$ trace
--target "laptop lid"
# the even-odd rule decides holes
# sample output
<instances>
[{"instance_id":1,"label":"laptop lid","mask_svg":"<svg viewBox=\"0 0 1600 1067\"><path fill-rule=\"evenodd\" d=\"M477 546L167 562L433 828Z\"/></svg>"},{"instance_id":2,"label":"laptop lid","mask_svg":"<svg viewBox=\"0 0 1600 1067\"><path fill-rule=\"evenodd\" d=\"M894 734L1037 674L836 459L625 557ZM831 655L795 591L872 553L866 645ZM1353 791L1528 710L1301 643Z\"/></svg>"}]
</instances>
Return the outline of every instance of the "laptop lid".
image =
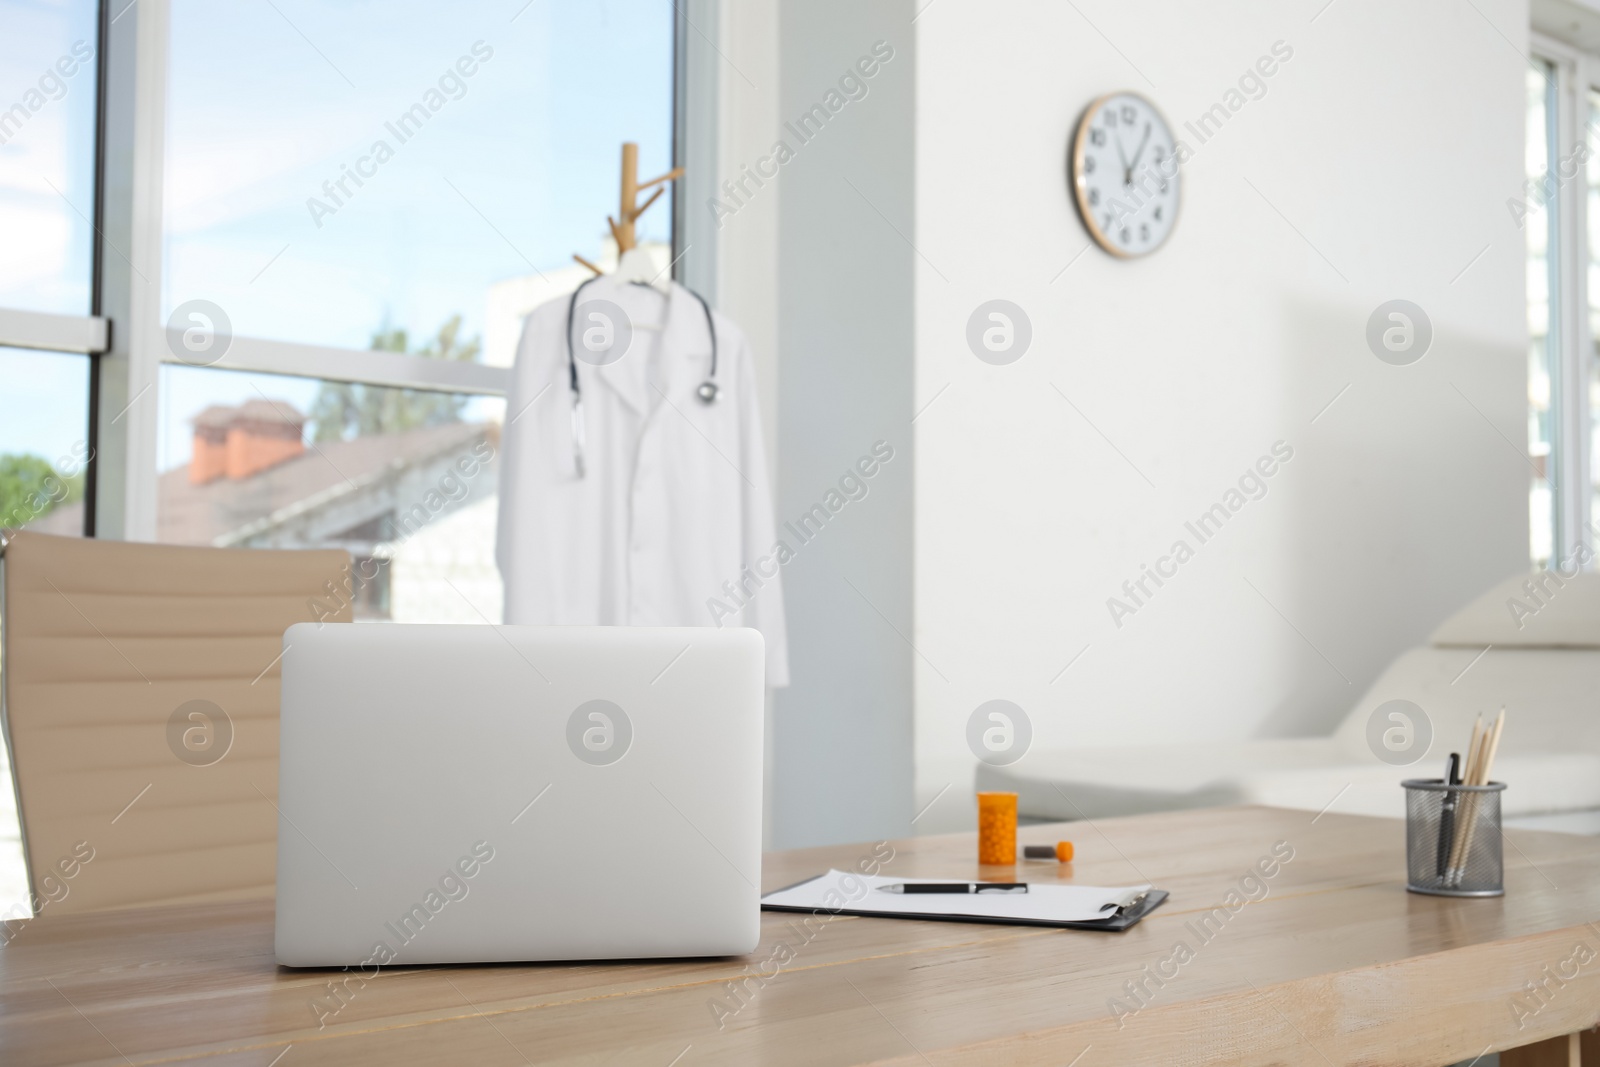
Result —
<instances>
[{"instance_id":1,"label":"laptop lid","mask_svg":"<svg viewBox=\"0 0 1600 1067\"><path fill-rule=\"evenodd\" d=\"M751 952L758 942L764 698L763 642L753 629L305 624L286 630L282 675L275 954L284 965L385 967L415 964L719 955Z\"/></svg>"}]
</instances>

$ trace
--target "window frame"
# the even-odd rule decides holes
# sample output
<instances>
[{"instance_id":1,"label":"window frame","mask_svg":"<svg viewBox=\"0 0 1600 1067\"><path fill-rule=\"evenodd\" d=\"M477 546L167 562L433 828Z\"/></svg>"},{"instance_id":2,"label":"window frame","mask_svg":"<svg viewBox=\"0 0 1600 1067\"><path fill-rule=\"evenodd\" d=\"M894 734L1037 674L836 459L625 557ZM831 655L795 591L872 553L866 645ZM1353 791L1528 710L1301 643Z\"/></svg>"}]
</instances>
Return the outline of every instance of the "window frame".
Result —
<instances>
[{"instance_id":1,"label":"window frame","mask_svg":"<svg viewBox=\"0 0 1600 1067\"><path fill-rule=\"evenodd\" d=\"M95 439L96 414L95 361L109 347L109 322L97 313L100 244L97 217L92 225L96 234L91 253L91 315L77 315L37 311L0 305L0 348L80 354L90 359L89 389L82 399L87 416L89 456L85 467L84 536L94 536L94 490L97 474ZM106 0L99 0L96 17L96 99L94 129L94 195L97 216L102 179L100 166L104 112L104 40Z\"/></svg>"},{"instance_id":2,"label":"window frame","mask_svg":"<svg viewBox=\"0 0 1600 1067\"><path fill-rule=\"evenodd\" d=\"M156 540L158 422L155 403L138 404L140 397L157 390L162 365L190 366L174 354L173 338L161 319L161 287L143 279L162 279L164 162L171 21L170 0L99 0L98 99L95 121L95 206L90 315L57 315L0 307L0 346L87 354L91 362L87 397L90 457L86 484L85 535L134 540ZM215 369L504 398L510 386L511 368L428 359L412 355L290 342L261 337L233 336L223 357L206 365ZM693 42L689 12L674 3L672 137L674 160L705 161L711 145L686 115L706 101L715 84ZM672 241L675 278L684 276L683 255L697 243L714 250L715 242L698 232L706 228L680 188L674 198ZM717 26L720 5L713 0L696 0L697 21ZM712 299L706 265L693 264L696 288Z\"/></svg>"},{"instance_id":3,"label":"window frame","mask_svg":"<svg viewBox=\"0 0 1600 1067\"><path fill-rule=\"evenodd\" d=\"M1592 489L1589 438L1591 421L1585 356L1593 351L1587 279L1590 253L1588 230L1587 163L1577 178L1559 184L1554 202L1557 223L1551 228L1556 279L1551 294L1556 306L1552 315L1554 346L1548 349L1553 424L1547 474L1553 502L1551 567L1562 565L1585 547L1592 556L1597 542L1590 516ZM1588 134L1586 119L1588 93L1600 90L1600 55L1590 54L1535 31L1530 36L1531 56L1551 64L1556 78L1556 160L1569 160Z\"/></svg>"}]
</instances>

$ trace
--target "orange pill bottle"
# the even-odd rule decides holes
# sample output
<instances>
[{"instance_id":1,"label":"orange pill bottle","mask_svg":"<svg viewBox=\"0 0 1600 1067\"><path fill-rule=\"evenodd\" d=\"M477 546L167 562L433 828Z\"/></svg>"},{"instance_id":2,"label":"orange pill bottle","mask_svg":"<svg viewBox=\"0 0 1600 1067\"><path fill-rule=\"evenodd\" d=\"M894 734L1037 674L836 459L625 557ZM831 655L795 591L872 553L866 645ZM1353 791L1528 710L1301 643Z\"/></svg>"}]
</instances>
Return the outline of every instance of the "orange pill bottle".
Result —
<instances>
[{"instance_id":1,"label":"orange pill bottle","mask_svg":"<svg viewBox=\"0 0 1600 1067\"><path fill-rule=\"evenodd\" d=\"M987 865L1011 865L1016 863L1017 797L1016 792L978 792L977 796L978 810L978 862Z\"/></svg>"}]
</instances>

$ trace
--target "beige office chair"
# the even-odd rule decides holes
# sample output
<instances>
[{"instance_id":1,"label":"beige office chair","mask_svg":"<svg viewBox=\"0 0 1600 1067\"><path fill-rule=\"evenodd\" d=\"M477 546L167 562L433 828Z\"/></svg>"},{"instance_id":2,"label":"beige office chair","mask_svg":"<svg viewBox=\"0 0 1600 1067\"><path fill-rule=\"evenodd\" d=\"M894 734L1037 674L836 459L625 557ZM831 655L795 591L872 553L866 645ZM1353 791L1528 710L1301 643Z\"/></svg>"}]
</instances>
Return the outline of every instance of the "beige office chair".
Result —
<instances>
[{"instance_id":1,"label":"beige office chair","mask_svg":"<svg viewBox=\"0 0 1600 1067\"><path fill-rule=\"evenodd\" d=\"M35 910L47 915L132 905L229 900L273 895L277 828L279 677L283 631L298 621L350 622L349 597L328 595L345 589L351 563L346 552L211 549L57 537L22 532L4 548L0 609L0 699Z\"/></svg>"}]
</instances>

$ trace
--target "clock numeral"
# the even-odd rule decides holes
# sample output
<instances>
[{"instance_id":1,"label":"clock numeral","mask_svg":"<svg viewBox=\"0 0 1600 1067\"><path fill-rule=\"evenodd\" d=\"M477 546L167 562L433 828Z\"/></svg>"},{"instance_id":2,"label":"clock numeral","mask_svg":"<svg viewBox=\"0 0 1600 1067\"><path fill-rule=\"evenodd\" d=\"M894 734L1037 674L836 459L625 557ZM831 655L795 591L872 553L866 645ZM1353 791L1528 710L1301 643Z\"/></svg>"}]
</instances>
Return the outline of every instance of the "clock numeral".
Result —
<instances>
[{"instance_id":1,"label":"clock numeral","mask_svg":"<svg viewBox=\"0 0 1600 1067\"><path fill-rule=\"evenodd\" d=\"M1153 214L1153 220L1159 222L1163 218L1163 211L1162 206L1158 205L1154 207Z\"/></svg>"},{"instance_id":2,"label":"clock numeral","mask_svg":"<svg viewBox=\"0 0 1600 1067\"><path fill-rule=\"evenodd\" d=\"M1103 146L1106 142L1106 136L1104 131L1099 129L1091 129L1090 134L1090 142L1096 146Z\"/></svg>"},{"instance_id":3,"label":"clock numeral","mask_svg":"<svg viewBox=\"0 0 1600 1067\"><path fill-rule=\"evenodd\" d=\"M1135 122L1135 110L1132 106L1124 105L1121 109L1122 122L1127 125L1133 125Z\"/></svg>"},{"instance_id":4,"label":"clock numeral","mask_svg":"<svg viewBox=\"0 0 1600 1067\"><path fill-rule=\"evenodd\" d=\"M1131 235L1130 230L1125 226L1120 232L1120 240L1125 244L1129 243L1131 239Z\"/></svg>"},{"instance_id":5,"label":"clock numeral","mask_svg":"<svg viewBox=\"0 0 1600 1067\"><path fill-rule=\"evenodd\" d=\"M1150 238L1149 226L1146 224L1141 224L1139 234L1140 232L1140 240L1143 241L1148 242Z\"/></svg>"},{"instance_id":6,"label":"clock numeral","mask_svg":"<svg viewBox=\"0 0 1600 1067\"><path fill-rule=\"evenodd\" d=\"M1098 206L1100 197L1098 189L1090 189L1088 195L1088 202L1091 207Z\"/></svg>"},{"instance_id":7,"label":"clock numeral","mask_svg":"<svg viewBox=\"0 0 1600 1067\"><path fill-rule=\"evenodd\" d=\"M1090 156L1086 156L1084 160L1084 173L1091 174L1095 172L1097 164L1095 157Z\"/></svg>"}]
</instances>

